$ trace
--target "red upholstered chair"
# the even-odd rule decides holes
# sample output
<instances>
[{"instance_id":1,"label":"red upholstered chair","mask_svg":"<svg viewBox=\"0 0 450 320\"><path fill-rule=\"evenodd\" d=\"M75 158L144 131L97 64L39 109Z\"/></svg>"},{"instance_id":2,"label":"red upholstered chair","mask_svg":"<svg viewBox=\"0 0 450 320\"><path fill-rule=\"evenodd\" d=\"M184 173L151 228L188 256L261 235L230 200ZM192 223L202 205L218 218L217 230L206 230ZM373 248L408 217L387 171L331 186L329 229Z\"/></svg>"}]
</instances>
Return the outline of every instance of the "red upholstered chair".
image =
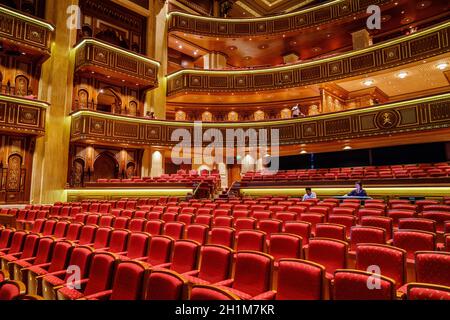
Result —
<instances>
[{"instance_id":1,"label":"red upholstered chair","mask_svg":"<svg viewBox=\"0 0 450 320\"><path fill-rule=\"evenodd\" d=\"M382 275L375 279L379 281L380 288L375 290L368 287L368 283L374 282L373 277L374 279L373 273L357 270L336 270L334 275L333 296L333 300L392 300L396 298L395 285L395 281Z\"/></svg>"},{"instance_id":2,"label":"red upholstered chair","mask_svg":"<svg viewBox=\"0 0 450 320\"><path fill-rule=\"evenodd\" d=\"M125 217L121 216L122 217L116 217L114 221L113 227L116 229L127 229L130 221L131 220L129 217Z\"/></svg>"},{"instance_id":3,"label":"red upholstered chair","mask_svg":"<svg viewBox=\"0 0 450 320\"><path fill-rule=\"evenodd\" d=\"M258 229L261 231L265 232L268 237L273 233L278 233L282 231L283 221L275 219L263 219L258 221Z\"/></svg>"},{"instance_id":4,"label":"red upholstered chair","mask_svg":"<svg viewBox=\"0 0 450 320\"><path fill-rule=\"evenodd\" d=\"M416 282L433 284L445 286L450 287L450 253L446 252L426 251L417 251L415 255L415 264Z\"/></svg>"},{"instance_id":5,"label":"red upholstered chair","mask_svg":"<svg viewBox=\"0 0 450 320\"><path fill-rule=\"evenodd\" d=\"M232 264L234 251L227 247L215 245L206 245L201 248L201 256L200 260L201 262L199 270L196 270L182 274L185 279L194 284L211 284L226 280L231 277Z\"/></svg>"},{"instance_id":6,"label":"red upholstered chair","mask_svg":"<svg viewBox=\"0 0 450 320\"><path fill-rule=\"evenodd\" d=\"M433 220L421 218L401 218L398 222L398 229L408 229L413 230L426 231L435 233L436 231L436 222Z\"/></svg>"},{"instance_id":7,"label":"red upholstered chair","mask_svg":"<svg viewBox=\"0 0 450 320\"><path fill-rule=\"evenodd\" d=\"M99 224L99 220L101 216L102 215L96 214L88 214L85 221L85 224L93 225L97 225ZM79 221L77 222L81 222L83 221ZM78 220L77 218L76 220Z\"/></svg>"},{"instance_id":8,"label":"red upholstered chair","mask_svg":"<svg viewBox=\"0 0 450 320\"><path fill-rule=\"evenodd\" d=\"M388 205L390 209L393 206L391 205L400 204L410 204L412 203L408 200L392 199L394 200L389 200Z\"/></svg>"},{"instance_id":9,"label":"red upholstered chair","mask_svg":"<svg viewBox=\"0 0 450 320\"><path fill-rule=\"evenodd\" d=\"M235 205L234 205L233 209L234 211L245 210L245 211L249 209L250 205L248 204L237 204Z\"/></svg>"},{"instance_id":10,"label":"red upholstered chair","mask_svg":"<svg viewBox=\"0 0 450 320\"><path fill-rule=\"evenodd\" d=\"M379 216L366 216L361 218L361 226L376 227L383 229L386 231L386 238L387 240L391 240L393 235L393 222L392 218Z\"/></svg>"},{"instance_id":11,"label":"red upholstered chair","mask_svg":"<svg viewBox=\"0 0 450 320\"><path fill-rule=\"evenodd\" d=\"M387 211L387 216L393 219L394 227L397 227L398 225L398 220L401 218L413 218L416 214L416 212L411 210L402 210L392 209Z\"/></svg>"},{"instance_id":12,"label":"red upholstered chair","mask_svg":"<svg viewBox=\"0 0 450 320\"><path fill-rule=\"evenodd\" d=\"M273 213L267 210L259 210L257 211L253 211L251 216L256 219L259 220L266 219L270 219Z\"/></svg>"},{"instance_id":13,"label":"red upholstered chair","mask_svg":"<svg viewBox=\"0 0 450 320\"><path fill-rule=\"evenodd\" d=\"M237 233L236 240L236 251L249 250L255 251L264 252L266 247L266 233L262 231L256 230L242 230Z\"/></svg>"},{"instance_id":14,"label":"red upholstered chair","mask_svg":"<svg viewBox=\"0 0 450 320\"><path fill-rule=\"evenodd\" d=\"M295 259L279 259L277 278L277 289L275 292L275 300L322 300L326 297L325 282L325 267L310 261Z\"/></svg>"},{"instance_id":15,"label":"red upholstered chair","mask_svg":"<svg viewBox=\"0 0 450 320\"><path fill-rule=\"evenodd\" d=\"M181 239L182 239L184 234L185 224L181 222L166 222L164 226L163 234L168 236L176 240Z\"/></svg>"},{"instance_id":16,"label":"red upholstered chair","mask_svg":"<svg viewBox=\"0 0 450 320\"><path fill-rule=\"evenodd\" d=\"M418 207L416 205L410 204L393 204L391 207L392 210L401 210L412 211L417 212L418 211Z\"/></svg>"},{"instance_id":17,"label":"red upholstered chair","mask_svg":"<svg viewBox=\"0 0 450 320\"><path fill-rule=\"evenodd\" d=\"M311 223L304 221L288 221L284 223L284 232L297 235L302 237L303 241L302 240L303 244L304 247L308 245L310 237L311 237L311 230L312 228Z\"/></svg>"},{"instance_id":18,"label":"red upholstered chair","mask_svg":"<svg viewBox=\"0 0 450 320\"><path fill-rule=\"evenodd\" d=\"M47 236L40 238L35 256L27 258L19 259L10 262L9 265L13 272L13 279L21 281L22 279L26 279L27 273L22 274L21 269L30 267L34 265L40 265L46 263L50 260L55 242L54 238Z\"/></svg>"},{"instance_id":19,"label":"red upholstered chair","mask_svg":"<svg viewBox=\"0 0 450 320\"><path fill-rule=\"evenodd\" d=\"M111 209L111 215L115 216L116 217L120 217L122 214L123 209L118 209L114 208L116 209Z\"/></svg>"},{"instance_id":20,"label":"red upholstered chair","mask_svg":"<svg viewBox=\"0 0 450 320\"><path fill-rule=\"evenodd\" d=\"M67 283L67 282L72 275L75 269L65 269L57 271L48 273L37 277L37 280L42 279L42 291L43 297L47 300L56 300L56 294L55 287L61 286ZM80 273L80 278L86 278L88 274L89 267L94 249L86 246L79 246L74 248L70 256L70 260L67 266L75 266Z\"/></svg>"},{"instance_id":21,"label":"red upholstered chair","mask_svg":"<svg viewBox=\"0 0 450 320\"><path fill-rule=\"evenodd\" d=\"M204 214L208 215L212 215L212 209L210 208L198 208L197 211L197 215L201 215Z\"/></svg>"},{"instance_id":22,"label":"red upholstered chair","mask_svg":"<svg viewBox=\"0 0 450 320\"><path fill-rule=\"evenodd\" d=\"M151 237L150 233L142 232L131 232L128 238L127 247L127 251L121 252L117 254L120 259L123 260L143 258L147 255L149 244Z\"/></svg>"},{"instance_id":23,"label":"red upholstered chair","mask_svg":"<svg viewBox=\"0 0 450 320\"><path fill-rule=\"evenodd\" d=\"M146 289L144 295L145 300L186 300L188 297L188 284L186 280L181 276L177 273L169 270L163 269L153 269L146 278L145 283L145 287Z\"/></svg>"},{"instance_id":24,"label":"red upholstered chair","mask_svg":"<svg viewBox=\"0 0 450 320\"><path fill-rule=\"evenodd\" d=\"M181 209L181 207L177 206L168 206L166 210L165 209L166 214L168 212L176 213L179 213Z\"/></svg>"},{"instance_id":25,"label":"red upholstered chair","mask_svg":"<svg viewBox=\"0 0 450 320\"><path fill-rule=\"evenodd\" d=\"M111 289L101 291L85 296L84 299L93 300L141 300L142 296L144 279L145 274L148 270L146 266L137 261L128 260L130 261L122 261L118 263L115 273L113 283Z\"/></svg>"},{"instance_id":26,"label":"red upholstered chair","mask_svg":"<svg viewBox=\"0 0 450 320\"><path fill-rule=\"evenodd\" d=\"M76 244L81 245L87 245L93 243L96 232L98 228L96 225L84 225L86 226L82 226L78 240L74 241Z\"/></svg>"},{"instance_id":27,"label":"red upholstered chair","mask_svg":"<svg viewBox=\"0 0 450 320\"><path fill-rule=\"evenodd\" d=\"M195 216L194 214L190 213L181 213L177 216L176 220L183 223L187 226L194 222Z\"/></svg>"},{"instance_id":28,"label":"red upholstered chair","mask_svg":"<svg viewBox=\"0 0 450 320\"><path fill-rule=\"evenodd\" d=\"M180 273L184 273L198 269L199 255L201 245L197 242L192 240L177 240L174 245L172 258L171 262L170 262L155 266L161 268L167 268L173 271Z\"/></svg>"},{"instance_id":29,"label":"red upholstered chair","mask_svg":"<svg viewBox=\"0 0 450 320\"><path fill-rule=\"evenodd\" d=\"M429 232L414 230L399 230L394 233L393 242L394 246L404 249L407 253L407 261L413 263L414 261L416 251L434 251L436 248L436 234Z\"/></svg>"},{"instance_id":30,"label":"red upholstered chair","mask_svg":"<svg viewBox=\"0 0 450 320\"><path fill-rule=\"evenodd\" d=\"M102 249L108 247L109 242L111 234L111 233L113 229L109 227L100 227L102 228L97 228L97 229L93 243L87 244L95 249Z\"/></svg>"},{"instance_id":31,"label":"red upholstered chair","mask_svg":"<svg viewBox=\"0 0 450 320\"><path fill-rule=\"evenodd\" d=\"M228 291L213 285L205 285L197 284L191 289L190 298L189 300L198 301L209 300L207 301L216 300L222 301L227 300L241 300L238 296Z\"/></svg>"},{"instance_id":32,"label":"red upholstered chair","mask_svg":"<svg viewBox=\"0 0 450 320\"><path fill-rule=\"evenodd\" d=\"M133 218L135 219L131 219L128 226L128 229L133 232L138 232L143 231L146 225L147 221L146 219L140 218Z\"/></svg>"},{"instance_id":33,"label":"red upholstered chair","mask_svg":"<svg viewBox=\"0 0 450 320\"><path fill-rule=\"evenodd\" d=\"M343 241L347 241L346 232L346 226L338 224L330 223L320 223L316 225L316 232L315 236L321 238L327 238L339 240Z\"/></svg>"},{"instance_id":34,"label":"red upholstered chair","mask_svg":"<svg viewBox=\"0 0 450 320\"><path fill-rule=\"evenodd\" d=\"M336 215L355 215L356 210L353 208L348 207L344 207L340 206L342 207L337 207L332 209L331 214Z\"/></svg>"},{"instance_id":35,"label":"red upholstered chair","mask_svg":"<svg viewBox=\"0 0 450 320\"><path fill-rule=\"evenodd\" d=\"M232 215L235 219L238 218L244 217L248 217L250 216L250 212L249 210L245 210L241 209L242 210L233 210Z\"/></svg>"},{"instance_id":36,"label":"red upholstered chair","mask_svg":"<svg viewBox=\"0 0 450 320\"><path fill-rule=\"evenodd\" d=\"M9 246L1 248L0 249L0 258L5 255L11 254L15 254L21 252L27 235L27 232L23 231L16 231L14 232L13 232Z\"/></svg>"},{"instance_id":37,"label":"red upholstered chair","mask_svg":"<svg viewBox=\"0 0 450 320\"><path fill-rule=\"evenodd\" d=\"M152 266L160 265L166 263L170 262L174 240L174 239L167 236L159 235L155 235L151 237L147 254L147 256L142 258L137 258L136 260L144 262Z\"/></svg>"},{"instance_id":38,"label":"red upholstered chair","mask_svg":"<svg viewBox=\"0 0 450 320\"><path fill-rule=\"evenodd\" d=\"M110 212L111 208L111 204L109 203L103 203L101 204L100 204L98 212L102 214L108 214Z\"/></svg>"},{"instance_id":39,"label":"red upholstered chair","mask_svg":"<svg viewBox=\"0 0 450 320\"><path fill-rule=\"evenodd\" d=\"M168 222L172 222L177 221L177 219L178 213L174 212L166 212L162 214L161 219L167 223Z\"/></svg>"},{"instance_id":40,"label":"red upholstered chair","mask_svg":"<svg viewBox=\"0 0 450 320\"><path fill-rule=\"evenodd\" d=\"M275 213L275 219L283 221L283 222L288 221L293 221L297 220L297 215L299 215L295 212L280 211L280 212Z\"/></svg>"},{"instance_id":41,"label":"red upholstered chair","mask_svg":"<svg viewBox=\"0 0 450 320\"><path fill-rule=\"evenodd\" d=\"M444 232L445 227L445 223L446 221L450 221L450 212L438 211L424 211L422 214L423 218L424 218L436 221L436 228L437 232L441 233Z\"/></svg>"},{"instance_id":42,"label":"red upholstered chair","mask_svg":"<svg viewBox=\"0 0 450 320\"><path fill-rule=\"evenodd\" d=\"M269 235L269 253L274 259L275 267L278 267L278 261L283 258L295 258L299 259L303 257L302 242L302 238L298 235L282 233L273 233Z\"/></svg>"},{"instance_id":43,"label":"red upholstered chair","mask_svg":"<svg viewBox=\"0 0 450 320\"><path fill-rule=\"evenodd\" d=\"M111 215L102 215L99 220L98 223L99 227L112 227L114 223L115 217Z\"/></svg>"},{"instance_id":44,"label":"red upholstered chair","mask_svg":"<svg viewBox=\"0 0 450 320\"><path fill-rule=\"evenodd\" d=\"M127 244L129 236L132 233L128 230L120 229L116 229L111 232L110 239L108 247L102 249L110 252L118 254L122 254L126 252Z\"/></svg>"},{"instance_id":45,"label":"red upholstered chair","mask_svg":"<svg viewBox=\"0 0 450 320\"><path fill-rule=\"evenodd\" d=\"M384 216L385 212L384 210L372 208L366 208L366 207L364 208L359 210L358 213L358 218L360 222L362 218L366 216Z\"/></svg>"},{"instance_id":46,"label":"red upholstered chair","mask_svg":"<svg viewBox=\"0 0 450 320\"><path fill-rule=\"evenodd\" d=\"M381 274L394 280L397 289L407 282L406 261L406 251L402 249L387 245L375 244L366 244L362 243L357 245L356 252L356 269L363 271L369 271L368 268L372 266L378 266Z\"/></svg>"},{"instance_id":47,"label":"red upholstered chair","mask_svg":"<svg viewBox=\"0 0 450 320\"><path fill-rule=\"evenodd\" d=\"M242 217L240 218L236 218L234 224L235 231L238 232L245 229L255 229L257 225L257 220L254 218L246 217Z\"/></svg>"},{"instance_id":48,"label":"red upholstered chair","mask_svg":"<svg viewBox=\"0 0 450 320\"><path fill-rule=\"evenodd\" d=\"M328 216L331 210L330 209L328 206L312 206L314 207L310 207L308 211L309 214L321 214L325 216L325 217L329 217Z\"/></svg>"},{"instance_id":49,"label":"red upholstered chair","mask_svg":"<svg viewBox=\"0 0 450 320\"><path fill-rule=\"evenodd\" d=\"M199 224L204 224L210 226L211 226L212 222L212 215L206 214L200 214L202 215L197 215L194 220L194 223Z\"/></svg>"},{"instance_id":50,"label":"red upholstered chair","mask_svg":"<svg viewBox=\"0 0 450 320\"><path fill-rule=\"evenodd\" d=\"M26 292L26 288L24 284L22 282L18 281L8 280L4 280L6 281L0 282L0 301L5 301L17 299L20 296L25 294Z\"/></svg>"},{"instance_id":51,"label":"red upholstered chair","mask_svg":"<svg viewBox=\"0 0 450 320\"><path fill-rule=\"evenodd\" d=\"M187 207L182 207L180 212L181 214L186 213L188 213L195 214L197 210L197 208L189 206L185 206Z\"/></svg>"},{"instance_id":52,"label":"red upholstered chair","mask_svg":"<svg viewBox=\"0 0 450 320\"><path fill-rule=\"evenodd\" d=\"M333 214L328 217L328 222L330 223L344 225L346 228L346 237L350 239L350 231L352 227L356 225L356 217L352 215L334 214Z\"/></svg>"},{"instance_id":53,"label":"red upholstered chair","mask_svg":"<svg viewBox=\"0 0 450 320\"><path fill-rule=\"evenodd\" d=\"M7 270L1 269L0 270L0 283L6 280L9 280L9 274Z\"/></svg>"},{"instance_id":54,"label":"red upholstered chair","mask_svg":"<svg viewBox=\"0 0 450 320\"><path fill-rule=\"evenodd\" d=\"M235 229L227 227L214 227L211 229L209 242L210 244L226 246L227 247L234 248L235 239L235 235L236 233Z\"/></svg>"},{"instance_id":55,"label":"red upholstered chair","mask_svg":"<svg viewBox=\"0 0 450 320\"><path fill-rule=\"evenodd\" d=\"M299 215L306 212L308 207L304 206L295 205L291 206L288 206L286 211L298 213L296 214Z\"/></svg>"},{"instance_id":56,"label":"red upholstered chair","mask_svg":"<svg viewBox=\"0 0 450 320\"><path fill-rule=\"evenodd\" d=\"M203 245L207 243L208 239L209 230L209 226L208 225L198 224L191 224L187 226L186 230L186 234L185 238L189 240L193 240Z\"/></svg>"},{"instance_id":57,"label":"red upholstered chair","mask_svg":"<svg viewBox=\"0 0 450 320\"><path fill-rule=\"evenodd\" d=\"M130 210L127 209L123 210L122 210L120 214L121 217L125 217L130 218L130 219L134 217L134 210Z\"/></svg>"},{"instance_id":58,"label":"red upholstered chair","mask_svg":"<svg viewBox=\"0 0 450 320\"><path fill-rule=\"evenodd\" d=\"M342 269L347 267L347 263L348 245L346 242L332 239L322 238L312 238L309 243L308 250L308 260L317 263L324 266L326 270L326 277L331 280L336 269Z\"/></svg>"},{"instance_id":59,"label":"red upholstered chair","mask_svg":"<svg viewBox=\"0 0 450 320\"><path fill-rule=\"evenodd\" d=\"M152 236L162 234L164 228L165 222L161 220L148 220L150 221L147 221L144 231L148 233L152 235Z\"/></svg>"},{"instance_id":60,"label":"red upholstered chair","mask_svg":"<svg viewBox=\"0 0 450 320\"><path fill-rule=\"evenodd\" d=\"M27 285L28 293L35 295L36 294L41 294L41 287L42 281L36 277L55 272L65 270L69 261L74 245L72 242L64 240L55 242L53 249L51 259L47 262L39 264L34 263L32 266L26 267L21 269L22 275L22 279L27 279Z\"/></svg>"},{"instance_id":61,"label":"red upholstered chair","mask_svg":"<svg viewBox=\"0 0 450 320\"><path fill-rule=\"evenodd\" d=\"M311 225L311 233L314 234L315 232L315 225L318 223L324 223L325 221L325 215L316 213L303 213L305 214L301 214L299 220L302 221L309 222Z\"/></svg>"},{"instance_id":62,"label":"red upholstered chair","mask_svg":"<svg viewBox=\"0 0 450 320\"><path fill-rule=\"evenodd\" d=\"M214 217L222 216L226 216L230 215L231 211L232 210L226 209L214 209L213 214Z\"/></svg>"},{"instance_id":63,"label":"red upholstered chair","mask_svg":"<svg viewBox=\"0 0 450 320\"><path fill-rule=\"evenodd\" d=\"M350 241L350 253L354 256L357 245L361 243L369 243L382 244L386 244L386 233L385 229L380 228L376 227L366 226L355 226L351 228Z\"/></svg>"},{"instance_id":64,"label":"red upholstered chair","mask_svg":"<svg viewBox=\"0 0 450 320\"><path fill-rule=\"evenodd\" d=\"M254 299L261 300L273 297L272 286L273 257L263 253L251 251L241 251L236 253L234 278L223 281L216 284L226 290L227 290L245 300Z\"/></svg>"},{"instance_id":65,"label":"red upholstered chair","mask_svg":"<svg viewBox=\"0 0 450 320\"><path fill-rule=\"evenodd\" d=\"M410 283L406 285L407 295L407 300L450 300L450 287L436 285L424 283Z\"/></svg>"},{"instance_id":66,"label":"red upholstered chair","mask_svg":"<svg viewBox=\"0 0 450 320\"><path fill-rule=\"evenodd\" d=\"M70 223L67 221L58 221L55 226L54 233L53 231L53 236L56 238L64 238L66 235L67 229Z\"/></svg>"},{"instance_id":67,"label":"red upholstered chair","mask_svg":"<svg viewBox=\"0 0 450 320\"><path fill-rule=\"evenodd\" d=\"M231 216L217 216L213 218L213 226L216 227L232 227L234 222L234 218Z\"/></svg>"},{"instance_id":68,"label":"red upholstered chair","mask_svg":"<svg viewBox=\"0 0 450 320\"><path fill-rule=\"evenodd\" d=\"M152 211L148 213L147 214L147 219L150 220L161 220L162 214L162 212L158 211Z\"/></svg>"},{"instance_id":69,"label":"red upholstered chair","mask_svg":"<svg viewBox=\"0 0 450 320\"><path fill-rule=\"evenodd\" d=\"M46 236L52 236L54 232L56 224L59 221L54 219L53 219L49 219L45 221L42 230L41 235Z\"/></svg>"},{"instance_id":70,"label":"red upholstered chair","mask_svg":"<svg viewBox=\"0 0 450 320\"><path fill-rule=\"evenodd\" d=\"M442 212L440 211L446 212L450 212L450 205L425 205L423 208L423 212L431 211L435 211Z\"/></svg>"},{"instance_id":71,"label":"red upholstered chair","mask_svg":"<svg viewBox=\"0 0 450 320\"><path fill-rule=\"evenodd\" d=\"M17 260L25 259L35 256L37 247L40 238L38 234L31 233L26 235L23 245L23 250L20 252L8 253L0 256L0 260L1 264L0 266L0 270L8 270L12 275L13 271L8 265L8 263Z\"/></svg>"}]
</instances>

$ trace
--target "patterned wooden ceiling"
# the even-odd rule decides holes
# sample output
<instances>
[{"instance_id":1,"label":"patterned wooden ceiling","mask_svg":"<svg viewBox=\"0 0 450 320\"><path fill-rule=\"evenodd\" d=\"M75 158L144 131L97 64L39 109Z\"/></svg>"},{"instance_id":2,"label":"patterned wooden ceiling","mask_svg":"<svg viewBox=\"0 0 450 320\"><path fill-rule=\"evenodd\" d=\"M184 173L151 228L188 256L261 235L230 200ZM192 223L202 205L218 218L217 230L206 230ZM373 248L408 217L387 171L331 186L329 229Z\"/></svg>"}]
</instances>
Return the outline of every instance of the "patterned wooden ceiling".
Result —
<instances>
[{"instance_id":1,"label":"patterned wooden ceiling","mask_svg":"<svg viewBox=\"0 0 450 320\"><path fill-rule=\"evenodd\" d=\"M314 5L325 1L323 0L236 0L234 6L231 16L237 17L248 16L267 16L282 13L291 12L312 5Z\"/></svg>"}]
</instances>

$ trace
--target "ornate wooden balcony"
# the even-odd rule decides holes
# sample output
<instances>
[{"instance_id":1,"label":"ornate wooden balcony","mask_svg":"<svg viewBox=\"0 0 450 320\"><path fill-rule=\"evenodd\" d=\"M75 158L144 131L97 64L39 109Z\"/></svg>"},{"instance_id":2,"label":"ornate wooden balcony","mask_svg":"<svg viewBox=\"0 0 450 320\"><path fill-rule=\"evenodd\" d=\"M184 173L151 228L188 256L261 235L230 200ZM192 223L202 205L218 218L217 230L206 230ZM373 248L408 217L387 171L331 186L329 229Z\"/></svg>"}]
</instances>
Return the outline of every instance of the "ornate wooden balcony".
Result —
<instances>
[{"instance_id":1,"label":"ornate wooden balcony","mask_svg":"<svg viewBox=\"0 0 450 320\"><path fill-rule=\"evenodd\" d=\"M234 37L257 36L282 33L296 31L313 27L336 20L340 20L352 18L356 15L365 15L368 6L373 5L384 6L393 5L395 1L389 0L338 0L319 5L292 13L271 17L244 19L224 19L205 17L178 12L173 12L169 14L169 32L179 31L184 33L195 34L213 37Z\"/></svg>"},{"instance_id":2,"label":"ornate wooden balcony","mask_svg":"<svg viewBox=\"0 0 450 320\"><path fill-rule=\"evenodd\" d=\"M96 72L109 77L118 81L128 82L133 85L137 85L142 89L150 89L158 86L158 77L159 62L153 60L145 56L135 53L93 38L84 38L75 48L76 53L75 68L75 72Z\"/></svg>"},{"instance_id":3,"label":"ornate wooden balcony","mask_svg":"<svg viewBox=\"0 0 450 320\"><path fill-rule=\"evenodd\" d=\"M213 128L220 130L225 138L227 129L257 129L268 129L268 135L270 141L270 129L279 129L279 145L296 145L304 143L327 142L345 139L352 139L381 136L387 137L393 134L416 134L417 132L450 128L450 93L435 96L341 112L310 117L272 121L224 123L202 123L202 131ZM195 123L144 119L113 115L91 111L78 111L72 114L71 141L76 142L136 145L172 146L180 142L170 140L174 129L187 129L192 136ZM204 141L206 145L211 142Z\"/></svg>"},{"instance_id":4,"label":"ornate wooden balcony","mask_svg":"<svg viewBox=\"0 0 450 320\"><path fill-rule=\"evenodd\" d=\"M29 53L36 56L42 56L47 59L50 56L51 46L51 36L55 29L53 25L43 20L9 8L4 6L0 5L0 39L2 42L4 49L20 50L20 52Z\"/></svg>"},{"instance_id":5,"label":"ornate wooden balcony","mask_svg":"<svg viewBox=\"0 0 450 320\"><path fill-rule=\"evenodd\" d=\"M2 95L0 95L0 132L8 132L16 134L39 135L43 135L45 131L45 115L46 109L49 105L48 103L40 101Z\"/></svg>"},{"instance_id":6,"label":"ornate wooden balcony","mask_svg":"<svg viewBox=\"0 0 450 320\"><path fill-rule=\"evenodd\" d=\"M168 96L183 93L197 92L222 93L248 92L283 89L293 87L298 87L337 80L383 70L418 61L445 53L450 52L450 21L431 28L361 50L354 51L332 57L296 64L264 69L242 70L193 70L187 69L178 71L167 76L168 81L167 92Z\"/></svg>"}]
</instances>

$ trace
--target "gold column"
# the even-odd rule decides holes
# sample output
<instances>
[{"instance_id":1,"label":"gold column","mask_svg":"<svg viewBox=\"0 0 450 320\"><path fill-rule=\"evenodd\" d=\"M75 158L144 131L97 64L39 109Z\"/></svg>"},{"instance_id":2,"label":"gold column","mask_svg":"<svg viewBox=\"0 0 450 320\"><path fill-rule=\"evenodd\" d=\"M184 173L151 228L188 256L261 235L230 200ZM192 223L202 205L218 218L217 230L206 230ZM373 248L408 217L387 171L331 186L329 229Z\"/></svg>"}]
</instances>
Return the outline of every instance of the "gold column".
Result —
<instances>
[{"instance_id":1,"label":"gold column","mask_svg":"<svg viewBox=\"0 0 450 320\"><path fill-rule=\"evenodd\" d=\"M74 57L71 50L76 41L76 29L69 29L67 23L69 17L66 11L69 6L78 4L78 0L46 0L46 18L55 25L55 34L52 44L52 56L43 64L39 92L39 99L47 101L51 104L46 113L46 127L45 136L37 139L34 157L31 191L31 202L36 203L51 203L64 200L64 190L67 180L70 133L70 119L68 115L71 109L74 65Z\"/></svg>"},{"instance_id":2,"label":"gold column","mask_svg":"<svg viewBox=\"0 0 450 320\"><path fill-rule=\"evenodd\" d=\"M168 55L167 30L168 0L161 4L159 0L153 0L151 4L151 8L150 12L155 12L148 18L148 37L149 43L148 54L161 63L158 75L159 85L157 89L147 93L146 106L146 111L154 111L155 115L158 119L166 119L166 81L165 76L167 72Z\"/></svg>"}]
</instances>

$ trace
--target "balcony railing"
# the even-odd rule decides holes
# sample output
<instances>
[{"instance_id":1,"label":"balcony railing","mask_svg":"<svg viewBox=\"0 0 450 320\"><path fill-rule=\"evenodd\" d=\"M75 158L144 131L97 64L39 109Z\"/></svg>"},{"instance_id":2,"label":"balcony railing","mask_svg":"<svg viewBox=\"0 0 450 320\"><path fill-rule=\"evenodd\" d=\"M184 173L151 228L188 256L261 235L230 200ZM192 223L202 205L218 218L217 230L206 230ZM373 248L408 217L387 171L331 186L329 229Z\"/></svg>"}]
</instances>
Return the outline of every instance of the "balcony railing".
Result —
<instances>
[{"instance_id":1,"label":"balcony railing","mask_svg":"<svg viewBox=\"0 0 450 320\"><path fill-rule=\"evenodd\" d=\"M49 105L48 103L40 101L9 96L0 95L0 132L11 132L17 134L39 135L43 135L45 131L45 115L46 109Z\"/></svg>"},{"instance_id":2,"label":"balcony railing","mask_svg":"<svg viewBox=\"0 0 450 320\"><path fill-rule=\"evenodd\" d=\"M286 66L255 70L223 71L195 70L187 69L178 71L167 76L168 83L166 92L169 96L181 93L209 92L222 93L250 92L298 87L332 81L344 78L358 76L407 64L443 54L450 51L450 22L448 21L439 25L416 33L363 49L322 59Z\"/></svg>"},{"instance_id":3,"label":"balcony railing","mask_svg":"<svg viewBox=\"0 0 450 320\"><path fill-rule=\"evenodd\" d=\"M385 6L394 5L395 1L389 0L336 0L292 13L269 17L241 19L228 19L205 17L179 12L173 12L168 15L169 23L169 32L180 32L192 34L196 34L213 37L232 37L265 36L272 34L279 34L314 27L326 23L343 20L359 15L365 15L367 8L371 5Z\"/></svg>"},{"instance_id":4,"label":"balcony railing","mask_svg":"<svg viewBox=\"0 0 450 320\"><path fill-rule=\"evenodd\" d=\"M380 136L388 136L394 134L416 134L421 131L434 130L450 128L450 93L430 97L328 114L286 120L251 122L217 123L202 123L202 130L217 129L226 137L226 130L268 129L269 136L272 129L279 130L279 145L296 145L304 143L325 142L347 139ZM114 144L121 143L137 145L173 146L181 141L171 139L174 130L183 129L191 134L197 129L193 122L183 122L159 120L151 120L129 117L112 115L93 111L78 111L72 114L71 137L72 142L94 141L106 142ZM211 142L205 140L205 145Z\"/></svg>"},{"instance_id":5,"label":"balcony railing","mask_svg":"<svg viewBox=\"0 0 450 320\"><path fill-rule=\"evenodd\" d=\"M55 29L53 25L43 20L0 5L0 39L10 43L15 47L19 46L23 46L26 51L38 52L43 55L48 57L50 55L51 45L51 36Z\"/></svg>"},{"instance_id":6,"label":"balcony railing","mask_svg":"<svg viewBox=\"0 0 450 320\"><path fill-rule=\"evenodd\" d=\"M141 88L150 88L158 86L158 78L159 62L142 55L124 49L93 38L84 38L75 48L76 54L75 67L75 71L81 71L98 72L102 74L116 79L130 82L137 85Z\"/></svg>"}]
</instances>

